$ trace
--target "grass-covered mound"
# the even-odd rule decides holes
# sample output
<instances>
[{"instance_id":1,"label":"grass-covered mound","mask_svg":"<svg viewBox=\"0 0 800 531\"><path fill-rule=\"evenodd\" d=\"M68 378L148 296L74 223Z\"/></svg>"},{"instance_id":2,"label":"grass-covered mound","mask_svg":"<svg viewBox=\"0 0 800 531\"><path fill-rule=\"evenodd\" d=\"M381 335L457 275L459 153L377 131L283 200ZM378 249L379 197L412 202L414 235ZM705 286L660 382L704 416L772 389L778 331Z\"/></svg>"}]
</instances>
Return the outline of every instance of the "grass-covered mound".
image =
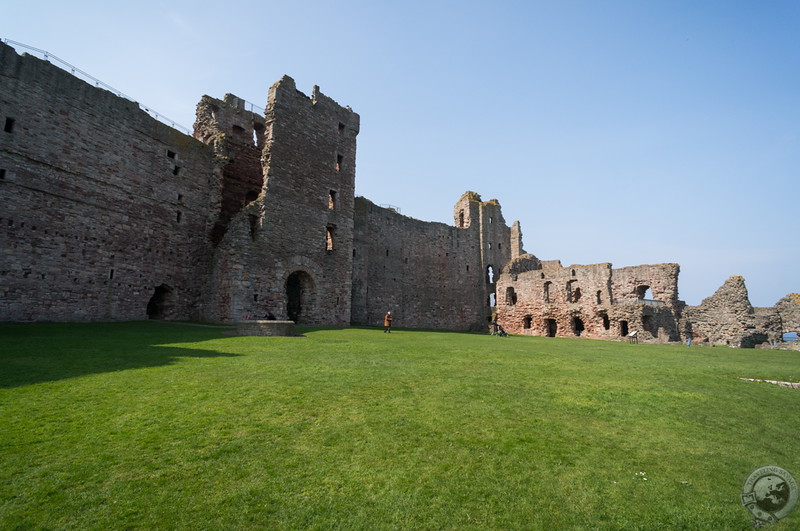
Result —
<instances>
[{"instance_id":1,"label":"grass-covered mound","mask_svg":"<svg viewBox=\"0 0 800 531\"><path fill-rule=\"evenodd\" d=\"M303 330L305 338L234 337L214 328L146 322L113 324L2 325L0 333L0 528L367 529L752 529L752 518L739 501L745 479L757 467L776 464L800 476L800 439L797 426L800 391L745 381L739 377L800 381L800 357L796 352L640 345L596 341L397 330L385 335L381 329ZM800 509L776 527L800 528Z\"/></svg>"}]
</instances>

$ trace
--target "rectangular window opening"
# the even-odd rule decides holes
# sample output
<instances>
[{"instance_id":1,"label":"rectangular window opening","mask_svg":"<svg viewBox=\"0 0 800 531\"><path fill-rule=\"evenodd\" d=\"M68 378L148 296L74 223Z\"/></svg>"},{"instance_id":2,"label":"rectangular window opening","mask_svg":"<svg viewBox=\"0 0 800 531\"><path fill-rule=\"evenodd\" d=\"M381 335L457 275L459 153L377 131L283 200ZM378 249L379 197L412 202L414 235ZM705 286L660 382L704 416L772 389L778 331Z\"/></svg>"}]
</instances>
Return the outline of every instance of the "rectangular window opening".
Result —
<instances>
[{"instance_id":1,"label":"rectangular window opening","mask_svg":"<svg viewBox=\"0 0 800 531\"><path fill-rule=\"evenodd\" d=\"M176 222L179 223L181 222L182 217L182 213L181 211L177 211L176 214Z\"/></svg>"},{"instance_id":2,"label":"rectangular window opening","mask_svg":"<svg viewBox=\"0 0 800 531\"><path fill-rule=\"evenodd\" d=\"M1 180L5 179L6 175L6 170L4 169L0 169L0 180Z\"/></svg>"},{"instance_id":3,"label":"rectangular window opening","mask_svg":"<svg viewBox=\"0 0 800 531\"><path fill-rule=\"evenodd\" d=\"M14 118L6 117L4 128L5 132L9 133L13 132L14 127L15 123L15 119Z\"/></svg>"},{"instance_id":4,"label":"rectangular window opening","mask_svg":"<svg viewBox=\"0 0 800 531\"><path fill-rule=\"evenodd\" d=\"M172 172L173 175L176 176L179 174L180 168L179 166L175 166Z\"/></svg>"},{"instance_id":5,"label":"rectangular window opening","mask_svg":"<svg viewBox=\"0 0 800 531\"><path fill-rule=\"evenodd\" d=\"M336 191L330 189L329 193L328 202L328 206L329 210L335 210L336 204Z\"/></svg>"},{"instance_id":6,"label":"rectangular window opening","mask_svg":"<svg viewBox=\"0 0 800 531\"><path fill-rule=\"evenodd\" d=\"M336 165L336 171L341 171L343 162L343 155L339 154L337 154Z\"/></svg>"},{"instance_id":7,"label":"rectangular window opening","mask_svg":"<svg viewBox=\"0 0 800 531\"><path fill-rule=\"evenodd\" d=\"M326 252L331 253L334 249L334 227L328 226L326 229Z\"/></svg>"},{"instance_id":8,"label":"rectangular window opening","mask_svg":"<svg viewBox=\"0 0 800 531\"><path fill-rule=\"evenodd\" d=\"M176 152L169 150L167 150L167 157L171 159L176 159L177 154L176 153Z\"/></svg>"},{"instance_id":9,"label":"rectangular window opening","mask_svg":"<svg viewBox=\"0 0 800 531\"><path fill-rule=\"evenodd\" d=\"M340 122L339 122L338 127L338 131L341 135L345 130L345 124Z\"/></svg>"}]
</instances>

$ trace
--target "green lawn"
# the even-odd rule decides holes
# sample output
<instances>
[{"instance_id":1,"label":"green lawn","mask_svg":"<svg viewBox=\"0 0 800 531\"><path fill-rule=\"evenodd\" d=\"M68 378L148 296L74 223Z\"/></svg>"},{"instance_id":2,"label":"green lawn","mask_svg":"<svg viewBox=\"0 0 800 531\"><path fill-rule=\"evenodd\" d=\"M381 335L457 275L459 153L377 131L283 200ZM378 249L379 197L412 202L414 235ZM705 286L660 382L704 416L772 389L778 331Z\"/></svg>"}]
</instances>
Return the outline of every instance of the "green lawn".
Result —
<instances>
[{"instance_id":1,"label":"green lawn","mask_svg":"<svg viewBox=\"0 0 800 531\"><path fill-rule=\"evenodd\" d=\"M398 330L386 335L379 329L308 329L298 338L234 337L214 328L147 322L142 323L1 325L0 338L0 529L752 529L752 518L739 501L745 479L757 467L777 464L800 478L799 390L743 381L739 377L800 381L800 356L797 352L641 345L595 341ZM800 529L800 508L773 528Z\"/></svg>"}]
</instances>

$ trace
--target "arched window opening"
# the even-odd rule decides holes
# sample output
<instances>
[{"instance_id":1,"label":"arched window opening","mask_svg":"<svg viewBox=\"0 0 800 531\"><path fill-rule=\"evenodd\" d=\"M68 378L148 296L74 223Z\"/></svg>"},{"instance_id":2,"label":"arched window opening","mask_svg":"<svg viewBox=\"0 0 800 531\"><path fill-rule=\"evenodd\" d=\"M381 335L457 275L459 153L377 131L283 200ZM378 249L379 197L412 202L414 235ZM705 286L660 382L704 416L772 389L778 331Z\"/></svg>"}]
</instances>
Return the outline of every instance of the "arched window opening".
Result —
<instances>
[{"instance_id":1,"label":"arched window opening","mask_svg":"<svg viewBox=\"0 0 800 531\"><path fill-rule=\"evenodd\" d=\"M532 316L528 315L523 318L523 329L530 329L532 324Z\"/></svg>"},{"instance_id":2,"label":"arched window opening","mask_svg":"<svg viewBox=\"0 0 800 531\"><path fill-rule=\"evenodd\" d=\"M650 287L651 286L641 285L635 289L637 299L642 300L653 300L652 291Z\"/></svg>"},{"instance_id":3,"label":"arched window opening","mask_svg":"<svg viewBox=\"0 0 800 531\"><path fill-rule=\"evenodd\" d=\"M313 280L309 274L303 271L295 271L287 278L285 287L286 291L287 305L286 307L288 318L296 323L305 322L313 302L314 286Z\"/></svg>"},{"instance_id":4,"label":"arched window opening","mask_svg":"<svg viewBox=\"0 0 800 531\"><path fill-rule=\"evenodd\" d=\"M493 268L490 264L487 268L487 273L486 277L488 285L489 284L493 284L494 282L494 273Z\"/></svg>"},{"instance_id":5,"label":"arched window opening","mask_svg":"<svg viewBox=\"0 0 800 531\"><path fill-rule=\"evenodd\" d=\"M598 305L602 304L602 300L601 296L602 292L603 291L599 290L596 293L596 302Z\"/></svg>"},{"instance_id":6,"label":"arched window opening","mask_svg":"<svg viewBox=\"0 0 800 531\"><path fill-rule=\"evenodd\" d=\"M585 329L583 321L578 317L574 317L573 320L573 329L574 333L576 336L580 336L581 334Z\"/></svg>"},{"instance_id":7,"label":"arched window opening","mask_svg":"<svg viewBox=\"0 0 800 531\"><path fill-rule=\"evenodd\" d=\"M505 301L507 305L515 305L517 302L517 296L515 291L513 287L507 287L506 292L506 301Z\"/></svg>"}]
</instances>

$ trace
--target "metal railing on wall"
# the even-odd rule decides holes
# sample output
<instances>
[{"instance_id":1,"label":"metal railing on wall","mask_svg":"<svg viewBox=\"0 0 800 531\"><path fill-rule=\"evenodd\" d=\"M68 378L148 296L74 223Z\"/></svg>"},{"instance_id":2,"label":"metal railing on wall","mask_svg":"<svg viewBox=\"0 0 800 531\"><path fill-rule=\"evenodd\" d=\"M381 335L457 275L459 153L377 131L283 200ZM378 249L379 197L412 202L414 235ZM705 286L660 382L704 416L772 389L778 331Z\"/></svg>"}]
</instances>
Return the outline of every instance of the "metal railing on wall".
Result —
<instances>
[{"instance_id":1,"label":"metal railing on wall","mask_svg":"<svg viewBox=\"0 0 800 531\"><path fill-rule=\"evenodd\" d=\"M193 131L158 112L96 78L48 52L7 38L2 38L2 42L17 49L22 49L35 56L59 67L77 77L98 87L109 91L118 96L126 99L137 104L140 108L159 121L191 136ZM255 113L256 111L263 116L266 110L246 100L242 100L245 104L245 109Z\"/></svg>"}]
</instances>

